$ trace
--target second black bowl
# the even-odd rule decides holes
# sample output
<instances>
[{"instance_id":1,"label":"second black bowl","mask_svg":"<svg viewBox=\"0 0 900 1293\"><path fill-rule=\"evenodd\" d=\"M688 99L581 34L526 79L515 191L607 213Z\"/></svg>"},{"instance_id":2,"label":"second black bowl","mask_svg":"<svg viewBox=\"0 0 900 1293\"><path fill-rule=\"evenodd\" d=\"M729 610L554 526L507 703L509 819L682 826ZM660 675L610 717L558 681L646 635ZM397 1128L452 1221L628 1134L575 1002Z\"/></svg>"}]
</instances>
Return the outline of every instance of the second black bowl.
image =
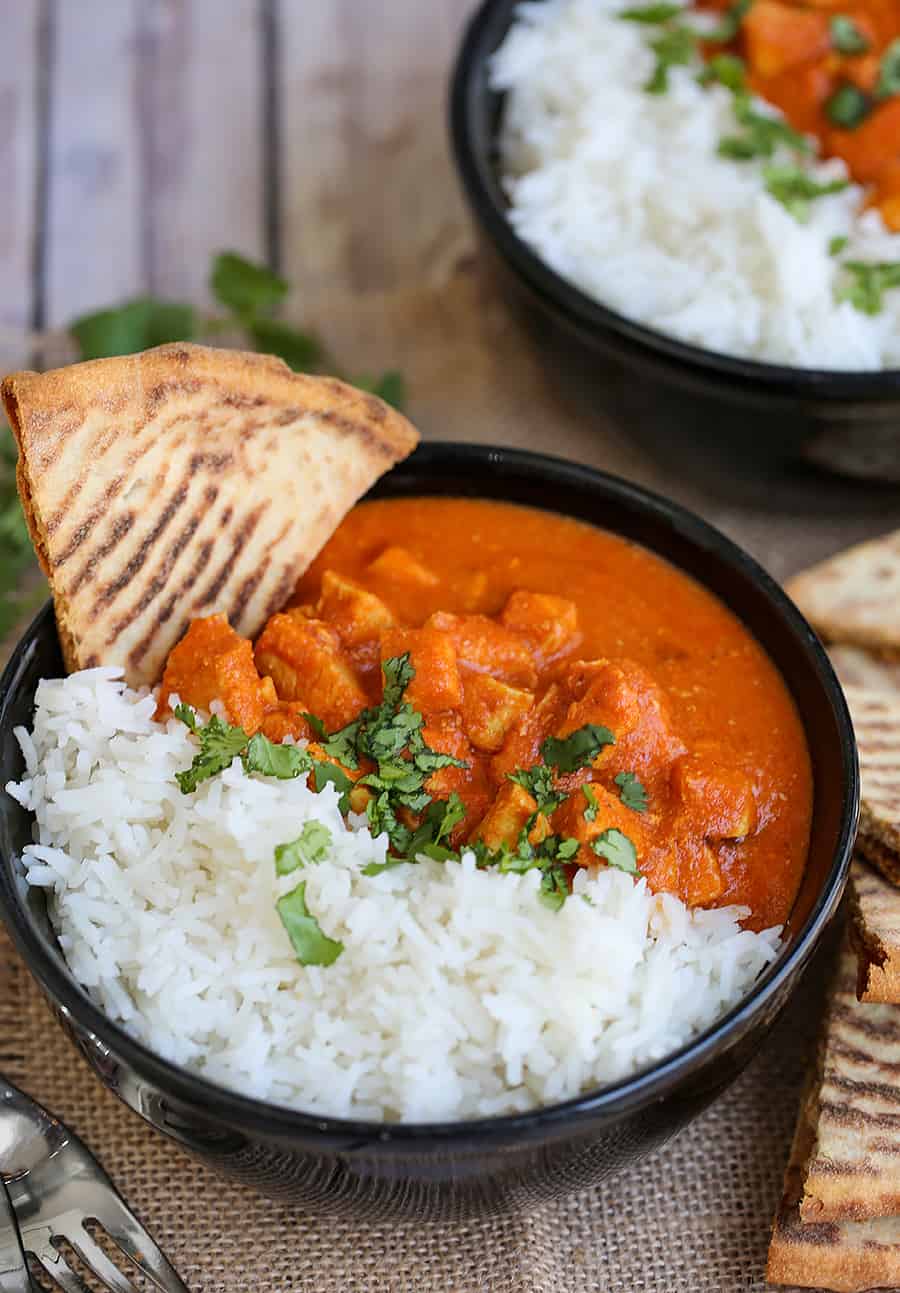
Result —
<instances>
[{"instance_id":1,"label":"second black bowl","mask_svg":"<svg viewBox=\"0 0 900 1293\"><path fill-rule=\"evenodd\" d=\"M40 891L26 887L19 872L22 849L31 839L32 817L7 795L0 794L0 911L27 965L103 1083L160 1131L196 1152L221 1171L315 1211L342 1210L360 1216L450 1219L535 1203L597 1182L669 1138L730 1083L752 1057L790 996L841 899L856 827L858 779L851 723L840 688L820 643L777 585L745 554L702 520L627 482L561 460L479 445L426 444L380 482L372 494L383 497L421 495L482 496L552 509L602 526L659 553L726 602L769 653L795 699L811 751L814 777L814 807L808 864L780 953L737 1007L682 1049L634 1076L559 1104L521 1115L443 1124L382 1124L314 1116L229 1091L161 1058L109 1020L74 980L61 954ZM0 682L0 786L22 775L22 759L13 729L32 722L37 681L64 672L51 606L47 606L21 640Z\"/></svg>"},{"instance_id":2,"label":"second black bowl","mask_svg":"<svg viewBox=\"0 0 900 1293\"><path fill-rule=\"evenodd\" d=\"M656 441L663 452L669 439L688 437L713 450L726 448L749 465L755 460L785 459L803 451L821 463L856 474L900 481L900 370L849 372L797 368L739 358L687 344L608 309L556 273L517 235L507 217L507 205L500 178L498 141L503 99L489 84L489 61L509 30L519 0L485 0L470 22L457 56L450 89L450 127L453 152L462 187L484 247L511 300L518 307L562 378L580 390L586 402L613 414Z\"/></svg>"}]
</instances>

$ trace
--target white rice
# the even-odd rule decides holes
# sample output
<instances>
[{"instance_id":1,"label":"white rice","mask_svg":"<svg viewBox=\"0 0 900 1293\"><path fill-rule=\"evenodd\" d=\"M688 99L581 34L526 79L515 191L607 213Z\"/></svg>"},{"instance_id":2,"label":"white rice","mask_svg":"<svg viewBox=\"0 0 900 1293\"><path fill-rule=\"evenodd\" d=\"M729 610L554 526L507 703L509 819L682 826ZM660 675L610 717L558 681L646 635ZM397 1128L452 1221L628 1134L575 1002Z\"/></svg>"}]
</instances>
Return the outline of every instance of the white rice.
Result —
<instances>
[{"instance_id":1,"label":"white rice","mask_svg":"<svg viewBox=\"0 0 900 1293\"><path fill-rule=\"evenodd\" d=\"M47 890L51 914L70 969L104 1011L158 1053L240 1092L323 1114L394 1120L454 1119L525 1110L625 1076L681 1046L743 996L779 947L777 928L758 934L740 928L743 908L693 912L614 869L577 877L576 892L556 914L540 904L537 875L507 876L477 870L470 854L459 864L422 861L367 878L361 868L386 856L386 838L344 826L333 786L315 795L302 782L247 776L239 760L192 795L181 794L173 773L189 765L196 748L181 722L155 723L154 698L126 690L118 671L106 667L39 684L33 733L18 730L27 772L6 790L36 816L35 842L24 851L26 880ZM276 898L298 883L306 880L306 901L325 933L346 945L330 967L299 966L275 909ZM314 818L328 826L335 844L329 860L276 878L272 852Z\"/></svg>"},{"instance_id":2,"label":"white rice","mask_svg":"<svg viewBox=\"0 0 900 1293\"><path fill-rule=\"evenodd\" d=\"M809 223L800 223L764 188L763 167L797 160L789 151L770 159L737 162L716 155L720 138L738 133L730 92L722 86L700 87L696 67L672 67L669 92L655 96L643 90L656 62L648 43L660 30L618 18L623 0L546 0L518 6L516 20L492 63L492 84L507 94L502 143L512 226L554 270L612 309L663 332L716 351L803 367L861 371L900 366L900 289L886 292L882 313L870 317L834 296L844 277L840 260L900 261L900 235L888 233L877 211L860 212L864 191L858 186L811 201ZM847 177L844 163L836 159L805 166L820 181ZM839 258L828 254L831 237L850 238ZM757 110L778 116L777 110L756 100Z\"/></svg>"}]
</instances>

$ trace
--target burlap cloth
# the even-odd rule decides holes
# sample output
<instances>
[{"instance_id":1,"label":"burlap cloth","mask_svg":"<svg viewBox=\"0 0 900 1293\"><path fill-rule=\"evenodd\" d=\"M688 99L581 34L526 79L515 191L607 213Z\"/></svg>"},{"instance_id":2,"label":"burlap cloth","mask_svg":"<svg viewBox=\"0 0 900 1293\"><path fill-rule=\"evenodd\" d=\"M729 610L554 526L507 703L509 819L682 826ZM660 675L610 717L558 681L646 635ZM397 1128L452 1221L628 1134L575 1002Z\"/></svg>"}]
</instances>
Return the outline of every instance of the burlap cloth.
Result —
<instances>
[{"instance_id":1,"label":"burlap cloth","mask_svg":"<svg viewBox=\"0 0 900 1293\"><path fill-rule=\"evenodd\" d=\"M21 963L0 931L0 1069L82 1134L195 1293L302 1290L306 1293L407 1291L417 1293L742 1293L765 1288L763 1275L769 1230L793 1127L802 1076L814 1045L820 975L814 967L785 1017L740 1081L670 1146L601 1187L513 1218L451 1227L364 1224L309 1216L223 1181L152 1131L99 1085L61 1031ZM900 523L899 495L807 476L757 474L730 461L725 427L718 447L648 442L637 426L612 427L559 391L551 374L468 264L439 290L367 301L316 303L335 354L352 356L355 370L401 365L410 386L412 415L427 435L517 444L579 459L640 480L691 505L742 542L779 577L829 551Z\"/></svg>"}]
</instances>

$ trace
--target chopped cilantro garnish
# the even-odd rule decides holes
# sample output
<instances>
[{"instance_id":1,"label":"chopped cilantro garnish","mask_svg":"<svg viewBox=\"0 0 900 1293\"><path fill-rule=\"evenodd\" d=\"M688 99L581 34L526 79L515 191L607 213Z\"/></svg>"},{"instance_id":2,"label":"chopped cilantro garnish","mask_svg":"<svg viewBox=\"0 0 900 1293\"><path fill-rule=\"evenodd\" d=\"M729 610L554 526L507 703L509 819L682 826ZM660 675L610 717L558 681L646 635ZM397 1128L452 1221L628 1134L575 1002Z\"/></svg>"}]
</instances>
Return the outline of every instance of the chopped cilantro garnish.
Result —
<instances>
[{"instance_id":1,"label":"chopped cilantro garnish","mask_svg":"<svg viewBox=\"0 0 900 1293\"><path fill-rule=\"evenodd\" d=\"M176 773L176 780L183 793L188 794L196 790L199 784L231 766L234 758L242 754L248 743L248 736L242 727L230 725L214 714L202 728L196 727L196 720L191 713L194 724L186 723L198 736L200 743L200 750L195 756L189 769Z\"/></svg>"},{"instance_id":2,"label":"chopped cilantro garnish","mask_svg":"<svg viewBox=\"0 0 900 1293\"><path fill-rule=\"evenodd\" d=\"M257 733L249 740L244 758L244 767L249 774L255 772L265 775L287 780L312 770L313 760L306 750L302 750L295 746L274 743L261 733Z\"/></svg>"},{"instance_id":3,"label":"chopped cilantro garnish","mask_svg":"<svg viewBox=\"0 0 900 1293\"><path fill-rule=\"evenodd\" d=\"M682 25L675 25L664 31L649 44L656 56L656 63L653 73L644 86L646 93L661 94L667 91L669 84L669 71L674 66L687 66L692 62L697 50L697 35L689 28Z\"/></svg>"},{"instance_id":4,"label":"chopped cilantro garnish","mask_svg":"<svg viewBox=\"0 0 900 1293\"><path fill-rule=\"evenodd\" d=\"M278 900L276 908L293 947L297 960L304 965L330 966L344 950L344 944L327 936L322 930L316 918L310 912L306 904L305 895L306 882L301 882L296 888Z\"/></svg>"},{"instance_id":5,"label":"chopped cilantro garnish","mask_svg":"<svg viewBox=\"0 0 900 1293\"><path fill-rule=\"evenodd\" d=\"M736 160L748 160L758 157L772 157L778 144L783 144L798 152L809 153L811 146L809 140L791 127L782 119L762 114L753 108L750 96L745 92L738 92L734 99L734 110L738 123L745 129L742 135L725 137L719 142L718 151L720 155Z\"/></svg>"},{"instance_id":6,"label":"chopped cilantro garnish","mask_svg":"<svg viewBox=\"0 0 900 1293\"><path fill-rule=\"evenodd\" d=\"M875 93L877 97L882 98L900 94L900 38L896 38L885 50L881 59L879 77L875 87Z\"/></svg>"},{"instance_id":7,"label":"chopped cilantro garnish","mask_svg":"<svg viewBox=\"0 0 900 1293\"><path fill-rule=\"evenodd\" d=\"M848 180L837 180L820 183L796 167L790 166L768 166L763 169L763 176L767 192L785 207L790 214L801 223L805 223L809 217L809 205L812 200L842 191L848 187Z\"/></svg>"},{"instance_id":8,"label":"chopped cilantro garnish","mask_svg":"<svg viewBox=\"0 0 900 1293\"><path fill-rule=\"evenodd\" d=\"M278 875L288 874L305 865L317 864L325 860L332 845L332 835L328 828L318 821L310 820L305 823L298 837L292 841L276 846L275 851L275 868Z\"/></svg>"},{"instance_id":9,"label":"chopped cilantro garnish","mask_svg":"<svg viewBox=\"0 0 900 1293\"><path fill-rule=\"evenodd\" d=\"M354 783L344 770L336 764L323 760L315 762L313 771L316 792L321 792L328 783L333 784L339 795L338 807L342 814L346 814L350 808L349 795Z\"/></svg>"},{"instance_id":10,"label":"chopped cilantro garnish","mask_svg":"<svg viewBox=\"0 0 900 1293\"><path fill-rule=\"evenodd\" d=\"M554 778L552 769L542 762L528 769L518 769L514 772L507 774L508 779L520 785L533 796L537 803L537 811L549 816L568 796L554 787Z\"/></svg>"},{"instance_id":11,"label":"chopped cilantro garnish","mask_svg":"<svg viewBox=\"0 0 900 1293\"><path fill-rule=\"evenodd\" d=\"M544 760L562 773L571 773L592 762L598 753L607 746L615 743L615 736L608 728L595 724L587 724L563 738L548 737L541 745L541 753Z\"/></svg>"},{"instance_id":12,"label":"chopped cilantro garnish","mask_svg":"<svg viewBox=\"0 0 900 1293\"><path fill-rule=\"evenodd\" d=\"M551 866L542 873L539 897L541 902L554 911L559 911L570 893L568 879L562 867L556 866Z\"/></svg>"},{"instance_id":13,"label":"chopped cilantro garnish","mask_svg":"<svg viewBox=\"0 0 900 1293\"><path fill-rule=\"evenodd\" d=\"M829 240L828 247L828 254L833 257L839 255L842 250L848 245L849 239L847 235L836 235Z\"/></svg>"},{"instance_id":14,"label":"chopped cilantro garnish","mask_svg":"<svg viewBox=\"0 0 900 1293\"><path fill-rule=\"evenodd\" d=\"M192 733L197 733L197 726L196 715L192 708L184 704L179 704L174 707L173 712L174 716L190 729Z\"/></svg>"},{"instance_id":15,"label":"chopped cilantro garnish","mask_svg":"<svg viewBox=\"0 0 900 1293\"><path fill-rule=\"evenodd\" d=\"M847 301L863 313L875 315L882 311L884 292L893 288L900 287L900 262L879 262L845 261L843 267L851 277L851 281L837 291L838 301Z\"/></svg>"},{"instance_id":16,"label":"chopped cilantro garnish","mask_svg":"<svg viewBox=\"0 0 900 1293\"><path fill-rule=\"evenodd\" d=\"M830 20L830 28L831 42L834 49L841 53L852 55L866 52L871 47L868 39L851 18L843 14L834 14Z\"/></svg>"},{"instance_id":17,"label":"chopped cilantro garnish","mask_svg":"<svg viewBox=\"0 0 900 1293\"><path fill-rule=\"evenodd\" d=\"M824 106L825 114L833 124L846 129L853 129L863 121L870 112L870 100L860 89L850 84L843 84L829 97Z\"/></svg>"},{"instance_id":18,"label":"chopped cilantro garnish","mask_svg":"<svg viewBox=\"0 0 900 1293\"><path fill-rule=\"evenodd\" d=\"M647 5L629 8L619 12L619 18L629 21L642 24L659 24L664 23L682 12L682 5L670 3L653 3Z\"/></svg>"},{"instance_id":19,"label":"chopped cilantro garnish","mask_svg":"<svg viewBox=\"0 0 900 1293\"><path fill-rule=\"evenodd\" d=\"M620 787L620 797L623 804L628 808L639 813L646 812L648 805L647 791L634 773L629 771L622 771L614 779L616 785Z\"/></svg>"},{"instance_id":20,"label":"chopped cilantro garnish","mask_svg":"<svg viewBox=\"0 0 900 1293\"><path fill-rule=\"evenodd\" d=\"M743 19L751 7L754 0L735 0L723 16L721 21L717 27L703 35L702 39L707 43L726 44L735 39L739 32Z\"/></svg>"},{"instance_id":21,"label":"chopped cilantro garnish","mask_svg":"<svg viewBox=\"0 0 900 1293\"><path fill-rule=\"evenodd\" d=\"M323 721L315 715L309 712L303 712L302 716L309 725L317 737L322 740L327 740L328 736L327 730Z\"/></svg>"},{"instance_id":22,"label":"chopped cilantro garnish","mask_svg":"<svg viewBox=\"0 0 900 1293\"><path fill-rule=\"evenodd\" d=\"M610 865L630 874L639 875L636 850L632 841L622 832L615 828L610 828L599 835L591 844L593 851Z\"/></svg>"},{"instance_id":23,"label":"chopped cilantro garnish","mask_svg":"<svg viewBox=\"0 0 900 1293\"><path fill-rule=\"evenodd\" d=\"M588 782L582 788L583 793L588 805L584 812L584 818L586 822L592 822L596 819L599 808L599 803L592 787Z\"/></svg>"},{"instance_id":24,"label":"chopped cilantro garnish","mask_svg":"<svg viewBox=\"0 0 900 1293\"><path fill-rule=\"evenodd\" d=\"M719 54L710 59L698 77L698 81L703 84L719 83L734 92L742 92L745 88L745 65L742 59L732 54Z\"/></svg>"}]
</instances>

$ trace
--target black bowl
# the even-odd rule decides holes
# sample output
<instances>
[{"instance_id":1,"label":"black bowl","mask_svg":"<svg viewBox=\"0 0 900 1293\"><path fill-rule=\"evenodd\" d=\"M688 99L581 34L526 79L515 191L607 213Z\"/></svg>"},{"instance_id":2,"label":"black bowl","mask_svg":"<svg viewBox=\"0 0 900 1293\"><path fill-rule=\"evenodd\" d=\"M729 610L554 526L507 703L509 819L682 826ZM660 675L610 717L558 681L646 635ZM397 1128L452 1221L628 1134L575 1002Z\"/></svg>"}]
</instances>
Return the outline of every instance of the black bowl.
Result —
<instances>
[{"instance_id":1,"label":"black bowl","mask_svg":"<svg viewBox=\"0 0 900 1293\"><path fill-rule=\"evenodd\" d=\"M516 234L507 217L507 201L501 186L497 140L504 97L489 87L489 60L508 32L518 0L484 0L469 24L457 56L450 89L450 126L452 147L462 187L490 264L558 371L593 405L613 414L657 441L662 450L673 436L697 438L715 450L724 444L747 465L756 460L792 457L802 450L821 462L856 473L900 480L900 370L849 372L795 368L734 357L678 341L603 306L556 273Z\"/></svg>"},{"instance_id":2,"label":"black bowl","mask_svg":"<svg viewBox=\"0 0 900 1293\"><path fill-rule=\"evenodd\" d=\"M595 1183L673 1135L739 1074L788 1000L835 910L845 883L858 812L858 774L852 727L840 688L819 641L775 583L730 541L693 515L629 483L562 460L484 446L427 444L371 491L377 498L427 494L482 496L549 508L602 525L663 555L718 595L745 622L779 667L800 711L814 764L815 803L808 865L789 924L786 946L743 1001L687 1047L625 1081L528 1114L448 1124L388 1125L309 1116L225 1090L161 1059L108 1020L74 981L61 956L40 891L26 889L18 860L31 835L31 817L8 796L0 796L0 910L26 963L103 1082L148 1121L229 1174L310 1208L415 1218L454 1218L537 1201ZM21 775L22 761L12 728L31 722L36 684L42 676L61 676L62 662L51 608L44 607L18 646L0 683L0 784Z\"/></svg>"}]
</instances>

